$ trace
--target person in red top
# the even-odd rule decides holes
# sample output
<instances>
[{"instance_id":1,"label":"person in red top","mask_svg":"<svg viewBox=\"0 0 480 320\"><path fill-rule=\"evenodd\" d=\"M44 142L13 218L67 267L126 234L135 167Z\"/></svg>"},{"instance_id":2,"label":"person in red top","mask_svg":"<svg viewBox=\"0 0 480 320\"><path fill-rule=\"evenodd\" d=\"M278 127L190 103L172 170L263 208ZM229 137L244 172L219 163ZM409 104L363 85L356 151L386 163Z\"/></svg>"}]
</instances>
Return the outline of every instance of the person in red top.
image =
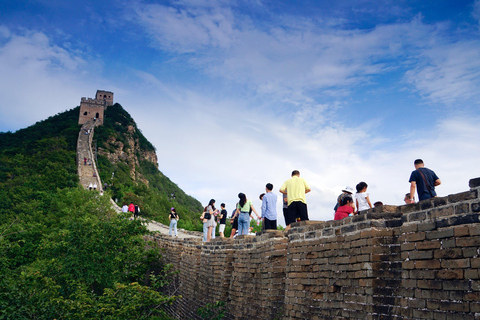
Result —
<instances>
[{"instance_id":1,"label":"person in red top","mask_svg":"<svg viewBox=\"0 0 480 320\"><path fill-rule=\"evenodd\" d=\"M341 205L337 210L335 213L334 220L340 220L344 218L349 216L351 213L353 216L354 208L355 208L354 203L352 198L347 196L342 200Z\"/></svg>"},{"instance_id":2,"label":"person in red top","mask_svg":"<svg viewBox=\"0 0 480 320\"><path fill-rule=\"evenodd\" d=\"M135 213L135 204L134 206L133 202L131 202L128 208L128 211L133 214Z\"/></svg>"}]
</instances>

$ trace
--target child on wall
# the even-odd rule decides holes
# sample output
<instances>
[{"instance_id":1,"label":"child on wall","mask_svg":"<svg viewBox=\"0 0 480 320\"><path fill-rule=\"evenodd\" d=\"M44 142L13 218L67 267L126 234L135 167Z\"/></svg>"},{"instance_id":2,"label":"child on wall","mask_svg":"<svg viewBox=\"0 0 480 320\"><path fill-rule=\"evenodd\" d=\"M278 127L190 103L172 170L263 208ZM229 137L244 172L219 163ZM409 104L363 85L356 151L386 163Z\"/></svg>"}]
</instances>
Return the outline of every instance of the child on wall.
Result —
<instances>
[{"instance_id":1,"label":"child on wall","mask_svg":"<svg viewBox=\"0 0 480 320\"><path fill-rule=\"evenodd\" d=\"M357 192L355 195L357 212L364 210L366 210L372 208L372 205L370 201L369 195L366 191L368 186L365 182L361 182L356 185L356 188Z\"/></svg>"},{"instance_id":2,"label":"child on wall","mask_svg":"<svg viewBox=\"0 0 480 320\"><path fill-rule=\"evenodd\" d=\"M352 197L348 196L346 196L341 200L341 204L337 209L335 213L334 220L340 220L349 216L354 215L354 203Z\"/></svg>"}]
</instances>

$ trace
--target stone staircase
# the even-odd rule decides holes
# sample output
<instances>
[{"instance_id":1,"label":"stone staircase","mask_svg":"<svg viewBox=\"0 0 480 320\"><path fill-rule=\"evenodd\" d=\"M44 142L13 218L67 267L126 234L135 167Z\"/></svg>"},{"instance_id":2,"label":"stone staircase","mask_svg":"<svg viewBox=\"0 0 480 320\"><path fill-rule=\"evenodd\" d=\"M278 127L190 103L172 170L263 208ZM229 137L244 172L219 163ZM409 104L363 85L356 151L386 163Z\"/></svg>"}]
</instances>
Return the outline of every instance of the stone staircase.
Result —
<instances>
[{"instance_id":1,"label":"stone staircase","mask_svg":"<svg viewBox=\"0 0 480 320\"><path fill-rule=\"evenodd\" d=\"M78 136L77 145L77 166L79 179L82 186L86 189L88 188L89 184L96 184L98 191L104 190L102 184L98 174L98 170L97 170L93 152L91 146L94 134L95 122L89 120L83 124ZM84 159L87 159L87 164L85 165ZM86 135L85 132L90 132Z\"/></svg>"},{"instance_id":2,"label":"stone staircase","mask_svg":"<svg viewBox=\"0 0 480 320\"><path fill-rule=\"evenodd\" d=\"M91 147L94 134L94 127L99 124L99 121L88 120L83 124L78 136L76 157L77 165L77 169L80 185L86 189L88 189L90 184L97 185L97 192L103 191L103 186L99 176L93 152ZM122 209L110 198L113 207L118 213ZM85 165L85 159L87 159L87 163Z\"/></svg>"}]
</instances>

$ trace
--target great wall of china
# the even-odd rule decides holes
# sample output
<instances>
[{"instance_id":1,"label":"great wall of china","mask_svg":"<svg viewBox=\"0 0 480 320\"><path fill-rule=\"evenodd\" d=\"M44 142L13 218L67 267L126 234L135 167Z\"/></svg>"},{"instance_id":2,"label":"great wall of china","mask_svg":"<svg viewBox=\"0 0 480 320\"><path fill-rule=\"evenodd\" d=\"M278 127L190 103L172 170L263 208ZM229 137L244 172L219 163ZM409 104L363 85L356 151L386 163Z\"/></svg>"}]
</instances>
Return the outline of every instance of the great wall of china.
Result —
<instances>
[{"instance_id":1,"label":"great wall of china","mask_svg":"<svg viewBox=\"0 0 480 320\"><path fill-rule=\"evenodd\" d=\"M470 191L402 206L386 206L374 208L365 213L338 221L317 222L311 221L296 223L286 235L281 231L264 232L259 236L242 236L235 240L218 238L209 243L202 243L198 240L174 239L161 235L154 236L158 247L165 250L163 259L167 263L172 263L179 274L169 290L183 296L167 309L177 319L201 319L194 313L198 308L217 301L225 301L228 313L226 319L393 319L480 320L480 212L480 178L470 180Z\"/></svg>"},{"instance_id":2,"label":"great wall of china","mask_svg":"<svg viewBox=\"0 0 480 320\"><path fill-rule=\"evenodd\" d=\"M227 313L225 319L317 319L384 319L399 320L422 319L449 320L480 320L480 177L469 181L469 191L402 206L382 206L371 209L364 213L338 221L317 222L313 221L295 223L288 233L281 231L268 231L256 236L241 236L234 240L218 238L209 243L202 243L198 236L173 238L159 233L152 238L163 253L164 263L171 263L179 272L165 292L183 296L165 309L176 319L200 319L195 310L220 300L226 303ZM102 188L95 163L89 168L82 163L84 157L94 160L91 145L95 123L87 120L82 126L77 145L77 161L80 183L86 188L91 181L96 181ZM85 136L84 129L91 129L91 134Z\"/></svg>"}]
</instances>

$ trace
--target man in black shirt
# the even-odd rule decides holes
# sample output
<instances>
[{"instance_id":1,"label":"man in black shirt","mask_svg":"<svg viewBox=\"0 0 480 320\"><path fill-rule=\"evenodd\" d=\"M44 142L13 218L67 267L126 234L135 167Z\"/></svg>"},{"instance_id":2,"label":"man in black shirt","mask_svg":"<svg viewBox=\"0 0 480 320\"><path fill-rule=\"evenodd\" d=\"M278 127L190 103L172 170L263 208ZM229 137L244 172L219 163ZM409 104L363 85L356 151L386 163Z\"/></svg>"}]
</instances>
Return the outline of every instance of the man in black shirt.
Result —
<instances>
[{"instance_id":1,"label":"man in black shirt","mask_svg":"<svg viewBox=\"0 0 480 320\"><path fill-rule=\"evenodd\" d=\"M221 210L220 214L221 216L219 226L219 233L222 239L223 237L224 239L224 230L225 230L227 214L228 214L225 208L225 204L223 202L221 205Z\"/></svg>"}]
</instances>

